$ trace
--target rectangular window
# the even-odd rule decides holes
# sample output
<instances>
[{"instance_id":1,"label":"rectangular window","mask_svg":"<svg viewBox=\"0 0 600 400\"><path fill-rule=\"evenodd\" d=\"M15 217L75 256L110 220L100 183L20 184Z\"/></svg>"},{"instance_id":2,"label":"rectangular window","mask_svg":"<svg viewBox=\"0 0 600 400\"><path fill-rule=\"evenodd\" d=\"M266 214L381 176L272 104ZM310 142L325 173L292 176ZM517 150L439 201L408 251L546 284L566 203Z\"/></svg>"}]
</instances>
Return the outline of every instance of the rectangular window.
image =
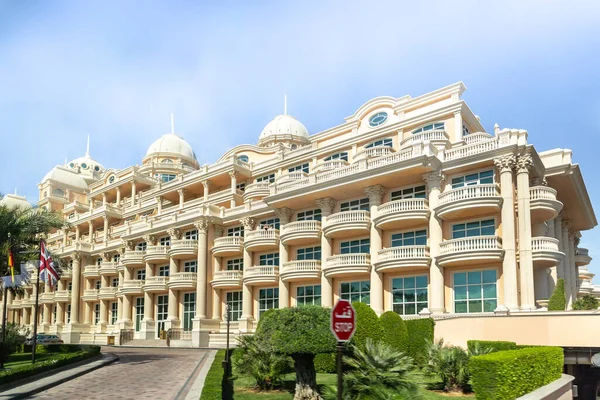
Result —
<instances>
[{"instance_id":1,"label":"rectangular window","mask_svg":"<svg viewBox=\"0 0 600 400\"><path fill-rule=\"evenodd\" d=\"M236 185L236 189L243 192L245 191L246 184L247 183L244 182L240 183Z\"/></svg>"},{"instance_id":2,"label":"rectangular window","mask_svg":"<svg viewBox=\"0 0 600 400\"><path fill-rule=\"evenodd\" d=\"M301 221L314 220L321 221L322 219L322 214L320 209L313 209L315 210L310 210L297 213L297 221Z\"/></svg>"},{"instance_id":3,"label":"rectangular window","mask_svg":"<svg viewBox=\"0 0 600 400\"><path fill-rule=\"evenodd\" d=\"M141 323L144 317L144 297L140 297L136 298L135 319L135 330L140 332L141 328Z\"/></svg>"},{"instance_id":4,"label":"rectangular window","mask_svg":"<svg viewBox=\"0 0 600 400\"><path fill-rule=\"evenodd\" d=\"M168 277L170 273L170 266L168 265L164 266L161 266L159 267L158 276L164 277Z\"/></svg>"},{"instance_id":5,"label":"rectangular window","mask_svg":"<svg viewBox=\"0 0 600 400\"><path fill-rule=\"evenodd\" d=\"M147 243L145 242L141 242L136 245L136 250L139 251L145 251L147 248Z\"/></svg>"},{"instance_id":6,"label":"rectangular window","mask_svg":"<svg viewBox=\"0 0 600 400\"><path fill-rule=\"evenodd\" d=\"M145 269L141 269L136 271L136 279L139 280L145 280L146 278L146 273Z\"/></svg>"},{"instance_id":7,"label":"rectangular window","mask_svg":"<svg viewBox=\"0 0 600 400\"><path fill-rule=\"evenodd\" d=\"M271 174L263 176L257 178L256 181L257 183L262 182L266 182L273 183L275 180L275 174Z\"/></svg>"},{"instance_id":8,"label":"rectangular window","mask_svg":"<svg viewBox=\"0 0 600 400\"><path fill-rule=\"evenodd\" d=\"M361 210L369 211L369 199L367 198L362 198L364 199L355 200L347 202L344 202L340 204L340 211L342 212L346 211Z\"/></svg>"},{"instance_id":9,"label":"rectangular window","mask_svg":"<svg viewBox=\"0 0 600 400\"><path fill-rule=\"evenodd\" d=\"M188 261L184 263L184 271L182 272L197 272L197 261Z\"/></svg>"},{"instance_id":10,"label":"rectangular window","mask_svg":"<svg viewBox=\"0 0 600 400\"><path fill-rule=\"evenodd\" d=\"M163 237L159 239L159 245L162 246L170 246L171 242L171 240L170 236L166 236L168 237Z\"/></svg>"},{"instance_id":11,"label":"rectangular window","mask_svg":"<svg viewBox=\"0 0 600 400\"><path fill-rule=\"evenodd\" d=\"M428 284L427 275L419 276L397 278L392 279L392 297L393 311L401 315L415 315L428 306Z\"/></svg>"},{"instance_id":12,"label":"rectangular window","mask_svg":"<svg viewBox=\"0 0 600 400\"><path fill-rule=\"evenodd\" d=\"M241 226L238 226L234 227L228 228L227 232L227 236L244 236L244 228Z\"/></svg>"},{"instance_id":13,"label":"rectangular window","mask_svg":"<svg viewBox=\"0 0 600 400\"><path fill-rule=\"evenodd\" d=\"M69 303L67 306L67 310L66 323L70 323L71 319L71 306Z\"/></svg>"},{"instance_id":14,"label":"rectangular window","mask_svg":"<svg viewBox=\"0 0 600 400\"><path fill-rule=\"evenodd\" d=\"M232 271L230 270L243 271L243 259L230 259L232 260L227 260L227 267L226 265L227 270Z\"/></svg>"},{"instance_id":15,"label":"rectangular window","mask_svg":"<svg viewBox=\"0 0 600 400\"><path fill-rule=\"evenodd\" d=\"M348 300L352 302L361 302L366 304L370 304L370 281L358 281L354 282L349 282L341 283L340 292L340 298Z\"/></svg>"},{"instance_id":16,"label":"rectangular window","mask_svg":"<svg viewBox=\"0 0 600 400\"><path fill-rule=\"evenodd\" d=\"M418 186L412 187L396 191L390 193L390 200L392 201L404 199L417 198L426 198L426 185L422 185Z\"/></svg>"},{"instance_id":17,"label":"rectangular window","mask_svg":"<svg viewBox=\"0 0 600 400\"><path fill-rule=\"evenodd\" d=\"M413 246L416 245L427 245L427 230L420 230L416 231L397 233L391 235L391 247Z\"/></svg>"},{"instance_id":18,"label":"rectangular window","mask_svg":"<svg viewBox=\"0 0 600 400\"><path fill-rule=\"evenodd\" d=\"M355 240L343 242L340 243L340 254L370 253L370 239L358 239L360 240Z\"/></svg>"},{"instance_id":19,"label":"rectangular window","mask_svg":"<svg viewBox=\"0 0 600 400\"><path fill-rule=\"evenodd\" d=\"M331 155L325 158L324 157L324 161L338 160L348 161L348 153L346 152L341 152L343 153L339 153Z\"/></svg>"},{"instance_id":20,"label":"rectangular window","mask_svg":"<svg viewBox=\"0 0 600 400\"><path fill-rule=\"evenodd\" d=\"M259 222L259 229L279 229L280 227L280 219L278 218L271 218Z\"/></svg>"},{"instance_id":21,"label":"rectangular window","mask_svg":"<svg viewBox=\"0 0 600 400\"><path fill-rule=\"evenodd\" d=\"M278 295L279 297L279 292L278 288L269 288L265 289L259 289L259 317L266 311L272 309L279 308L279 302Z\"/></svg>"},{"instance_id":22,"label":"rectangular window","mask_svg":"<svg viewBox=\"0 0 600 400\"><path fill-rule=\"evenodd\" d=\"M455 313L466 313L493 312L497 306L497 288L496 286L497 278L495 269L479 271L462 272L453 274L454 296L454 305Z\"/></svg>"},{"instance_id":23,"label":"rectangular window","mask_svg":"<svg viewBox=\"0 0 600 400\"><path fill-rule=\"evenodd\" d=\"M236 291L234 292L227 292L226 297L227 304L229 304L230 310L230 321L238 321L242 314L242 291Z\"/></svg>"},{"instance_id":24,"label":"rectangular window","mask_svg":"<svg viewBox=\"0 0 600 400\"><path fill-rule=\"evenodd\" d=\"M382 147L380 146L387 147L392 147L392 140L391 138L387 138L385 139L381 139L373 142L365 146L365 148Z\"/></svg>"},{"instance_id":25,"label":"rectangular window","mask_svg":"<svg viewBox=\"0 0 600 400\"><path fill-rule=\"evenodd\" d=\"M468 186L482 184L490 184L494 183L493 170L484 171L463 176L454 178L452 180L452 189Z\"/></svg>"},{"instance_id":26,"label":"rectangular window","mask_svg":"<svg viewBox=\"0 0 600 400\"><path fill-rule=\"evenodd\" d=\"M183 327L184 331L192 331L192 320L195 315L196 305L196 295L195 291L190 293L184 293L183 316Z\"/></svg>"},{"instance_id":27,"label":"rectangular window","mask_svg":"<svg viewBox=\"0 0 600 400\"><path fill-rule=\"evenodd\" d=\"M305 305L321 305L321 285L312 285L308 286L302 286L297 288L296 299L298 307Z\"/></svg>"},{"instance_id":28,"label":"rectangular window","mask_svg":"<svg viewBox=\"0 0 600 400\"><path fill-rule=\"evenodd\" d=\"M96 280L95 283L95 289L97 289L97 290L101 288L101 282L100 280Z\"/></svg>"},{"instance_id":29,"label":"rectangular window","mask_svg":"<svg viewBox=\"0 0 600 400\"><path fill-rule=\"evenodd\" d=\"M96 261L96 265L99 266L102 264L103 259L101 258L97 258Z\"/></svg>"},{"instance_id":30,"label":"rectangular window","mask_svg":"<svg viewBox=\"0 0 600 400\"><path fill-rule=\"evenodd\" d=\"M118 311L118 303L116 302L112 302L111 305L111 324L114 325L117 323Z\"/></svg>"},{"instance_id":31,"label":"rectangular window","mask_svg":"<svg viewBox=\"0 0 600 400\"><path fill-rule=\"evenodd\" d=\"M279 253L270 253L268 254L263 254L259 256L259 265L263 266L268 265L278 266L279 264Z\"/></svg>"},{"instance_id":32,"label":"rectangular window","mask_svg":"<svg viewBox=\"0 0 600 400\"><path fill-rule=\"evenodd\" d=\"M69 281L68 286L68 290L71 291L72 289L72 283L73 282Z\"/></svg>"},{"instance_id":33,"label":"rectangular window","mask_svg":"<svg viewBox=\"0 0 600 400\"><path fill-rule=\"evenodd\" d=\"M117 265L118 264L120 263L120 259L121 255L117 253L118 254L113 255L113 263L114 261Z\"/></svg>"},{"instance_id":34,"label":"rectangular window","mask_svg":"<svg viewBox=\"0 0 600 400\"><path fill-rule=\"evenodd\" d=\"M94 323L95 325L99 324L100 320L100 305L99 303L95 303L94 314Z\"/></svg>"},{"instance_id":35,"label":"rectangular window","mask_svg":"<svg viewBox=\"0 0 600 400\"><path fill-rule=\"evenodd\" d=\"M198 231L196 230L191 230L184 233L184 239L189 240L197 240L198 238Z\"/></svg>"},{"instance_id":36,"label":"rectangular window","mask_svg":"<svg viewBox=\"0 0 600 400\"><path fill-rule=\"evenodd\" d=\"M321 260L321 246L315 246L317 247L303 248L297 249L297 260Z\"/></svg>"},{"instance_id":37,"label":"rectangular window","mask_svg":"<svg viewBox=\"0 0 600 400\"><path fill-rule=\"evenodd\" d=\"M118 287L119 282L119 278L112 278L111 286L114 287Z\"/></svg>"},{"instance_id":38,"label":"rectangular window","mask_svg":"<svg viewBox=\"0 0 600 400\"><path fill-rule=\"evenodd\" d=\"M491 236L495 235L495 222L492 218L488 220L475 221L466 223L454 224L452 227L452 238L455 239L466 237L485 236Z\"/></svg>"},{"instance_id":39,"label":"rectangular window","mask_svg":"<svg viewBox=\"0 0 600 400\"><path fill-rule=\"evenodd\" d=\"M434 130L443 130L444 128L444 124L443 122L441 123L435 123L426 125L420 128L415 130L412 132L413 134L427 131Z\"/></svg>"},{"instance_id":40,"label":"rectangular window","mask_svg":"<svg viewBox=\"0 0 600 400\"><path fill-rule=\"evenodd\" d=\"M56 324L56 317L57 309L56 305L51 305L52 311L53 309L52 315L52 319L51 323Z\"/></svg>"},{"instance_id":41,"label":"rectangular window","mask_svg":"<svg viewBox=\"0 0 600 400\"><path fill-rule=\"evenodd\" d=\"M303 172L308 174L309 172L309 165L308 163L304 163L304 164L299 165L289 168L288 167L288 172L290 173L298 171Z\"/></svg>"},{"instance_id":42,"label":"rectangular window","mask_svg":"<svg viewBox=\"0 0 600 400\"><path fill-rule=\"evenodd\" d=\"M463 124L462 129L463 136L466 136L470 134L469 130L467 126Z\"/></svg>"}]
</instances>

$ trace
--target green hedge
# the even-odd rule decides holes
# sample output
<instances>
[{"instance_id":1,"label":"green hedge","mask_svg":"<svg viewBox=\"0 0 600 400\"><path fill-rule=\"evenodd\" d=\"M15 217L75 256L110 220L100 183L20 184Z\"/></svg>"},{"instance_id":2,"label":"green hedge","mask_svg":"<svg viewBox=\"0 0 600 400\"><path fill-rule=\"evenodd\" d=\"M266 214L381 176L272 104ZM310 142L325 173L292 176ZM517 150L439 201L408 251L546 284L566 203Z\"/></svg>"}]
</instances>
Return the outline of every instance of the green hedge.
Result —
<instances>
[{"instance_id":1,"label":"green hedge","mask_svg":"<svg viewBox=\"0 0 600 400\"><path fill-rule=\"evenodd\" d=\"M381 341L384 336L384 332L376 313L375 313L371 307L366 304L360 302L351 303L356 312L356 330L351 340L351 343L364 350L367 338L371 338L375 342Z\"/></svg>"},{"instance_id":2,"label":"green hedge","mask_svg":"<svg viewBox=\"0 0 600 400\"><path fill-rule=\"evenodd\" d=\"M379 320L384 333L383 340L385 342L393 348L403 352L408 352L408 333L406 325L403 319L395 312L391 311L387 311L380 316Z\"/></svg>"},{"instance_id":3,"label":"green hedge","mask_svg":"<svg viewBox=\"0 0 600 400\"><path fill-rule=\"evenodd\" d=\"M321 353L316 355L314 359L314 363L315 369L317 373L336 373L336 353Z\"/></svg>"},{"instance_id":4,"label":"green hedge","mask_svg":"<svg viewBox=\"0 0 600 400\"><path fill-rule=\"evenodd\" d=\"M202 392L200 398L203 400L222 400L222 380L225 372L222 365L222 362L225 358L226 354L226 350L218 350L213 362L206 376Z\"/></svg>"},{"instance_id":5,"label":"green hedge","mask_svg":"<svg viewBox=\"0 0 600 400\"><path fill-rule=\"evenodd\" d=\"M434 330L435 322L431 317L422 319L406 320L405 323L408 334L408 353L418 365L423 365L428 362L427 357L428 352L427 350L429 343L433 343L434 339Z\"/></svg>"},{"instance_id":6,"label":"green hedge","mask_svg":"<svg viewBox=\"0 0 600 400\"><path fill-rule=\"evenodd\" d=\"M471 374L472 386L478 400L511 400L531 392L560 378L563 370L564 357L562 347L531 347L518 350L502 351L485 355L471 357L469 365L469 370Z\"/></svg>"},{"instance_id":7,"label":"green hedge","mask_svg":"<svg viewBox=\"0 0 600 400\"><path fill-rule=\"evenodd\" d=\"M505 351L508 350L516 350L517 346L515 342L505 341L492 341L472 340L467 341L467 346L470 352L473 352L478 345L480 349L484 349L488 348L491 349L491 352Z\"/></svg>"},{"instance_id":8,"label":"green hedge","mask_svg":"<svg viewBox=\"0 0 600 400\"><path fill-rule=\"evenodd\" d=\"M557 281L557 284L552 295L549 300L548 309L550 311L564 311L566 308L565 284L563 278L559 278Z\"/></svg>"},{"instance_id":9,"label":"green hedge","mask_svg":"<svg viewBox=\"0 0 600 400\"><path fill-rule=\"evenodd\" d=\"M90 346L86 345L66 344L55 344L45 345L38 344L36 347L36 354L57 353L70 353L77 352L82 350L86 350ZM32 345L23 345L22 351L26 353L31 353L32 349Z\"/></svg>"}]
</instances>

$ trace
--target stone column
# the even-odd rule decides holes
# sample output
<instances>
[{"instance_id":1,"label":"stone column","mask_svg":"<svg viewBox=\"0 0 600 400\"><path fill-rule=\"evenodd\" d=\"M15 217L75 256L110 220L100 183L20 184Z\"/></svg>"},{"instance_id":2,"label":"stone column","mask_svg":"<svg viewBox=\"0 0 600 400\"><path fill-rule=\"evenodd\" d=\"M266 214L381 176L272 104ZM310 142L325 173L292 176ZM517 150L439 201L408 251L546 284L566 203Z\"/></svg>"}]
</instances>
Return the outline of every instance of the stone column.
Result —
<instances>
[{"instance_id":1,"label":"stone column","mask_svg":"<svg viewBox=\"0 0 600 400\"><path fill-rule=\"evenodd\" d=\"M161 196L156 196L155 199L157 203L157 215L161 215L162 211L162 200Z\"/></svg>"},{"instance_id":2,"label":"stone column","mask_svg":"<svg viewBox=\"0 0 600 400\"><path fill-rule=\"evenodd\" d=\"M101 329L106 327L107 322L108 324L108 319L107 300L101 300L99 301L100 305L100 311L99 324L101 325Z\"/></svg>"},{"instance_id":3,"label":"stone column","mask_svg":"<svg viewBox=\"0 0 600 400\"><path fill-rule=\"evenodd\" d=\"M519 294L518 285L518 273L516 257L515 222L513 171L516 165L516 159L514 155L508 155L494 160L496 167L500 174L500 181L501 195L503 200L501 212L502 234L502 238L503 248L505 252L503 263L504 297L504 306L510 311L519 311L518 294Z\"/></svg>"},{"instance_id":4,"label":"stone column","mask_svg":"<svg viewBox=\"0 0 600 400\"><path fill-rule=\"evenodd\" d=\"M109 218L105 216L103 219L104 224L103 227L104 228L103 235L103 241L106 242L108 241L109 219Z\"/></svg>"},{"instance_id":5,"label":"stone column","mask_svg":"<svg viewBox=\"0 0 600 400\"><path fill-rule=\"evenodd\" d=\"M423 178L427 184L428 190L428 202L430 211L429 226L429 238L430 256L432 260L432 264L430 268L430 286L431 290L429 307L432 314L442 314L446 312L445 301L445 295L444 270L442 266L438 265L437 258L440 254L440 245L443 239L442 221L437 216L435 210L439 203L439 198L444 177L441 171L437 170L423 175Z\"/></svg>"},{"instance_id":6,"label":"stone column","mask_svg":"<svg viewBox=\"0 0 600 400\"><path fill-rule=\"evenodd\" d=\"M333 294L332 279L326 277L324 273L321 273L321 280L322 306L327 307L332 307L333 303ZM336 200L331 197L316 199L317 206L321 209L322 219L322 227L326 222L327 217L332 214L336 204ZM321 234L321 265L322 271L326 266L327 258L332 256L332 239L327 237L323 234Z\"/></svg>"},{"instance_id":7,"label":"stone column","mask_svg":"<svg viewBox=\"0 0 600 400\"><path fill-rule=\"evenodd\" d=\"M197 280L196 309L196 319L207 319L207 264L208 246L207 239L210 222L206 219L202 219L194 223L198 233ZM209 190L206 186L204 190Z\"/></svg>"},{"instance_id":8,"label":"stone column","mask_svg":"<svg viewBox=\"0 0 600 400\"><path fill-rule=\"evenodd\" d=\"M131 206L134 206L136 202L135 197L136 199L136 185L135 181L132 181L131 186Z\"/></svg>"},{"instance_id":9,"label":"stone column","mask_svg":"<svg viewBox=\"0 0 600 400\"><path fill-rule=\"evenodd\" d=\"M116 190L116 205L119 206L121 205L121 192L120 187L117 187Z\"/></svg>"},{"instance_id":10,"label":"stone column","mask_svg":"<svg viewBox=\"0 0 600 400\"><path fill-rule=\"evenodd\" d=\"M518 212L519 248L520 284L520 297L521 295L520 309L524 311L530 311L536 309L535 299L533 262L532 255L532 227L531 222L529 172L533 165L533 161L530 153L527 151L520 154L517 160L517 190Z\"/></svg>"},{"instance_id":11,"label":"stone column","mask_svg":"<svg viewBox=\"0 0 600 400\"><path fill-rule=\"evenodd\" d=\"M579 241L576 235L576 231L570 229L569 234L569 267L568 271L570 272L571 300L570 298L571 309L575 301L576 301L578 293L578 287L577 283L578 279L578 268L575 264L576 245ZM569 301L566 302L569 304Z\"/></svg>"},{"instance_id":12,"label":"stone column","mask_svg":"<svg viewBox=\"0 0 600 400\"><path fill-rule=\"evenodd\" d=\"M204 189L204 202L208 202L209 193L209 189L211 185L212 182L209 180L204 180L202 182Z\"/></svg>"},{"instance_id":13,"label":"stone column","mask_svg":"<svg viewBox=\"0 0 600 400\"><path fill-rule=\"evenodd\" d=\"M231 178L231 191L232 195L236 195L237 193L237 180L238 172L236 171L230 171L229 174ZM235 197L230 200L230 208L234 208L236 206L236 202Z\"/></svg>"},{"instance_id":14,"label":"stone column","mask_svg":"<svg viewBox=\"0 0 600 400\"><path fill-rule=\"evenodd\" d=\"M559 251L565 253L563 238L562 231L562 220L563 212L561 211L554 221L554 237L559 240ZM557 279L561 278L564 279L564 272L565 258L563 257L557 266L556 273Z\"/></svg>"},{"instance_id":15,"label":"stone column","mask_svg":"<svg viewBox=\"0 0 600 400\"><path fill-rule=\"evenodd\" d=\"M123 295L122 300L123 307L122 312L122 323L126 326L132 322L132 316L131 318L132 312L131 295ZM131 271L129 267L124 267L124 281L132 281L132 275Z\"/></svg>"},{"instance_id":16,"label":"stone column","mask_svg":"<svg viewBox=\"0 0 600 400\"><path fill-rule=\"evenodd\" d=\"M371 222L370 235L370 253L371 265L370 280L371 284L370 303L371 307L379 316L384 312L383 307L383 274L377 271L373 265L377 260L379 252L382 248L382 234L381 230L376 228L374 223ZM370 216L372 222L376 218L378 211L378 207L381 203L382 199L386 192L386 188L380 185L365 187L365 193L369 196Z\"/></svg>"},{"instance_id":17,"label":"stone column","mask_svg":"<svg viewBox=\"0 0 600 400\"><path fill-rule=\"evenodd\" d=\"M253 310L253 302L252 287L245 282L243 284L242 313L240 320L240 330L247 332L252 329L252 321L254 321ZM248 251L244 246L244 270L248 270L252 265L252 252ZM255 225L254 219L246 217L239 221L244 225L245 232L253 230Z\"/></svg>"},{"instance_id":18,"label":"stone column","mask_svg":"<svg viewBox=\"0 0 600 400\"><path fill-rule=\"evenodd\" d=\"M88 221L88 241L91 243L93 243L94 235L94 228L93 223L92 221Z\"/></svg>"},{"instance_id":19,"label":"stone column","mask_svg":"<svg viewBox=\"0 0 600 400\"><path fill-rule=\"evenodd\" d=\"M184 205L185 199L185 189L180 189L176 192L178 192L179 198L179 209L182 209Z\"/></svg>"},{"instance_id":20,"label":"stone column","mask_svg":"<svg viewBox=\"0 0 600 400\"><path fill-rule=\"evenodd\" d=\"M212 291L213 295L212 310L211 318L215 320L221 320L221 314L220 309L222 301L221 298L221 294L225 292L220 289L213 288ZM222 257L212 257L213 269L213 278L218 271L221 271L221 265ZM215 224L213 225L214 233L214 239L222 237L225 228L221 225Z\"/></svg>"},{"instance_id":21,"label":"stone column","mask_svg":"<svg viewBox=\"0 0 600 400\"><path fill-rule=\"evenodd\" d=\"M572 309L571 282L571 273L570 269L571 267L570 262L571 258L570 254L571 248L569 238L570 221L567 219L562 219L562 250L565 254L563 265L563 277L565 284L565 294L567 307L567 311Z\"/></svg>"},{"instance_id":22,"label":"stone column","mask_svg":"<svg viewBox=\"0 0 600 400\"><path fill-rule=\"evenodd\" d=\"M72 255L73 265L72 278L71 305L71 313L70 324L77 324L79 321L79 310L80 290L81 268L81 256L78 252Z\"/></svg>"},{"instance_id":23,"label":"stone column","mask_svg":"<svg viewBox=\"0 0 600 400\"><path fill-rule=\"evenodd\" d=\"M75 236L75 240L76 242L80 240L80 227L79 225L75 227L75 231L76 235Z\"/></svg>"},{"instance_id":24,"label":"stone column","mask_svg":"<svg viewBox=\"0 0 600 400\"><path fill-rule=\"evenodd\" d=\"M64 322L64 311L65 307L64 303L60 302L56 302L54 307L57 307L55 325L60 326L62 326ZM64 291L65 289L65 281L63 280L59 280L58 282L58 286L57 290Z\"/></svg>"},{"instance_id":25,"label":"stone column","mask_svg":"<svg viewBox=\"0 0 600 400\"><path fill-rule=\"evenodd\" d=\"M279 308L285 308L289 307L290 302L289 283L285 282L279 278ZM281 274L284 264L289 261L288 246L284 244L281 240L279 243L279 273ZM293 210L286 208L281 208L276 210L276 214L280 221L281 226L290 222L291 218L293 214Z\"/></svg>"},{"instance_id":26,"label":"stone column","mask_svg":"<svg viewBox=\"0 0 600 400\"><path fill-rule=\"evenodd\" d=\"M557 266L551 266L547 272L547 287L548 299L552 294L556 285L557 277ZM556 238L555 233L555 221L556 220L552 219L546 222L547 227L547 231L546 235L552 238ZM559 247L560 250L560 244Z\"/></svg>"},{"instance_id":27,"label":"stone column","mask_svg":"<svg viewBox=\"0 0 600 400\"><path fill-rule=\"evenodd\" d=\"M455 130L453 143L456 142L463 140L462 135L462 130L463 122L462 118L461 111L456 111L454 114L454 130Z\"/></svg>"},{"instance_id":28,"label":"stone column","mask_svg":"<svg viewBox=\"0 0 600 400\"><path fill-rule=\"evenodd\" d=\"M25 325L29 325L31 324L30 317L31 307L23 307L23 324ZM24 299L28 301L29 301L30 297L29 292L26 290L24 295Z\"/></svg>"},{"instance_id":29,"label":"stone column","mask_svg":"<svg viewBox=\"0 0 600 400\"><path fill-rule=\"evenodd\" d=\"M105 192L103 193L102 194L102 203L104 207L107 203L107 197Z\"/></svg>"}]
</instances>

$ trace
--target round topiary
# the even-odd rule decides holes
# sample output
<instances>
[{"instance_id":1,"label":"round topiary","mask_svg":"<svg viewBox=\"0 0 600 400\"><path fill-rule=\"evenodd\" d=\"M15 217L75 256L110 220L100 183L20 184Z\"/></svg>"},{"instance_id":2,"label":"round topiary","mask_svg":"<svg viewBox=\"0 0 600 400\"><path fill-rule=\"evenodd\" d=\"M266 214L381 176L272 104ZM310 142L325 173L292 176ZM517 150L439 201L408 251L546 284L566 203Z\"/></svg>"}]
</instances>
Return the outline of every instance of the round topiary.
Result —
<instances>
[{"instance_id":1,"label":"round topiary","mask_svg":"<svg viewBox=\"0 0 600 400\"><path fill-rule=\"evenodd\" d=\"M564 311L566 308L566 303L564 278L559 278L553 293L549 301L548 308L549 311Z\"/></svg>"},{"instance_id":2,"label":"round topiary","mask_svg":"<svg viewBox=\"0 0 600 400\"><path fill-rule=\"evenodd\" d=\"M383 332L383 341L393 348L406 353L408 350L408 333L406 325L403 319L395 312L391 311L384 312L379 319Z\"/></svg>"},{"instance_id":3,"label":"round topiary","mask_svg":"<svg viewBox=\"0 0 600 400\"><path fill-rule=\"evenodd\" d=\"M353 344L361 349L365 349L366 342L367 338L371 338L375 343L382 340L384 336L384 332L376 313L375 313L371 307L366 304L360 302L356 302L352 304L356 312L356 330L351 342Z\"/></svg>"},{"instance_id":4,"label":"round topiary","mask_svg":"<svg viewBox=\"0 0 600 400\"><path fill-rule=\"evenodd\" d=\"M317 373L336 373L336 353L320 353L315 356L314 361L315 369Z\"/></svg>"}]
</instances>

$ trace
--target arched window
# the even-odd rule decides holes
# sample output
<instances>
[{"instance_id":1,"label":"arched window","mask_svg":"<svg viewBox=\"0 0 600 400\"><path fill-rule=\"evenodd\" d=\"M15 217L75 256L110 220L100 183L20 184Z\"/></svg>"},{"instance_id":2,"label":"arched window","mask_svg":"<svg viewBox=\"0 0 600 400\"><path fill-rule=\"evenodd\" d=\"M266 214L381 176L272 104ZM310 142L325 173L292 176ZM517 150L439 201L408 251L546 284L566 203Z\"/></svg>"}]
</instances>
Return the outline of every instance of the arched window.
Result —
<instances>
[{"instance_id":1,"label":"arched window","mask_svg":"<svg viewBox=\"0 0 600 400\"><path fill-rule=\"evenodd\" d=\"M424 132L432 130L444 130L445 126L443 122L439 123L434 123L426 125L415 130L411 133L414 134Z\"/></svg>"},{"instance_id":2,"label":"arched window","mask_svg":"<svg viewBox=\"0 0 600 400\"><path fill-rule=\"evenodd\" d=\"M170 159L164 159L160 162L163 164L173 164L173 161Z\"/></svg>"},{"instance_id":3,"label":"arched window","mask_svg":"<svg viewBox=\"0 0 600 400\"><path fill-rule=\"evenodd\" d=\"M325 158L324 161L329 161L339 159L346 161L348 161L348 153L346 152L341 152L343 153L339 153L331 155Z\"/></svg>"},{"instance_id":4,"label":"arched window","mask_svg":"<svg viewBox=\"0 0 600 400\"><path fill-rule=\"evenodd\" d=\"M238 160L242 162L248 163L249 161L249 157L246 155L240 155L239 157L238 155Z\"/></svg>"},{"instance_id":5,"label":"arched window","mask_svg":"<svg viewBox=\"0 0 600 400\"><path fill-rule=\"evenodd\" d=\"M383 146L392 147L392 139L390 138L384 138L386 139L381 139L373 142L365 146L365 148L369 148Z\"/></svg>"},{"instance_id":6,"label":"arched window","mask_svg":"<svg viewBox=\"0 0 600 400\"><path fill-rule=\"evenodd\" d=\"M115 181L115 177L113 174L108 180L109 183L113 183Z\"/></svg>"},{"instance_id":7,"label":"arched window","mask_svg":"<svg viewBox=\"0 0 600 400\"><path fill-rule=\"evenodd\" d=\"M55 189L54 188L53 192L52 192L54 196L63 197L64 197L65 193L62 189L57 189L59 188Z\"/></svg>"}]
</instances>

